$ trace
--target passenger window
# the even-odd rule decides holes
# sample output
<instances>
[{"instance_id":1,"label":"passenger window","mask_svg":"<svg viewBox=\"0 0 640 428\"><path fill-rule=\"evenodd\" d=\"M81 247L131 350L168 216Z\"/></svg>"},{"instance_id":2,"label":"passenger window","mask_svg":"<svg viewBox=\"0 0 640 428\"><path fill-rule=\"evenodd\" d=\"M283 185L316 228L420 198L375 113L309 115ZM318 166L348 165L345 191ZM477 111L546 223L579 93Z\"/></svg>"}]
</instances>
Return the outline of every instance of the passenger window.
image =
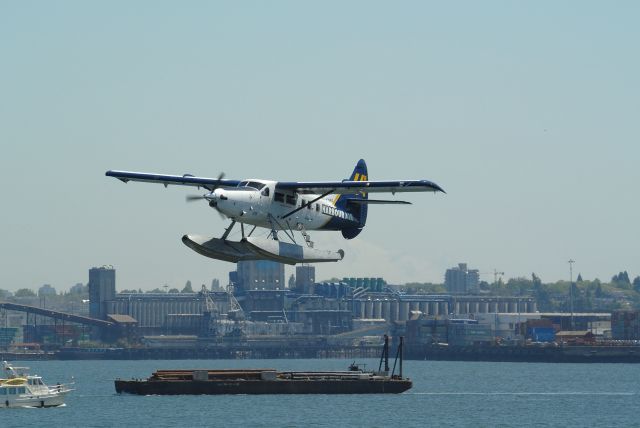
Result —
<instances>
[{"instance_id":1,"label":"passenger window","mask_svg":"<svg viewBox=\"0 0 640 428\"><path fill-rule=\"evenodd\" d=\"M292 205L296 205L296 197L291 195L286 195L286 203Z\"/></svg>"},{"instance_id":2,"label":"passenger window","mask_svg":"<svg viewBox=\"0 0 640 428\"><path fill-rule=\"evenodd\" d=\"M283 193L275 192L274 196L274 200L277 202L280 202L284 203L285 201L284 195Z\"/></svg>"},{"instance_id":3,"label":"passenger window","mask_svg":"<svg viewBox=\"0 0 640 428\"><path fill-rule=\"evenodd\" d=\"M316 204L315 207L317 212L321 211L320 210L320 204Z\"/></svg>"},{"instance_id":4,"label":"passenger window","mask_svg":"<svg viewBox=\"0 0 640 428\"><path fill-rule=\"evenodd\" d=\"M17 388L12 387L8 388L8 394L16 394L16 389Z\"/></svg>"}]
</instances>

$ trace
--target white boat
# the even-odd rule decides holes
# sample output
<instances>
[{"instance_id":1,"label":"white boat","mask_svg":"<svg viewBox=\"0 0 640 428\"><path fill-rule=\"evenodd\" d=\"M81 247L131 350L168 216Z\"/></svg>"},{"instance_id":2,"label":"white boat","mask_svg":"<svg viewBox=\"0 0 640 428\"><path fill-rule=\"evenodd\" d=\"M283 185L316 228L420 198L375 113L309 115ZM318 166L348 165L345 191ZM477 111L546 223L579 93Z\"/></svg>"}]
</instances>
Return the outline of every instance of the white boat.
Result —
<instances>
[{"instance_id":1,"label":"white boat","mask_svg":"<svg viewBox=\"0 0 640 428\"><path fill-rule=\"evenodd\" d=\"M0 379L0 408L5 407L54 407L63 405L66 394L71 391L70 384L57 384L53 386L47 386L42 380L41 376L27 374L28 367L16 367L3 360L3 365L4 378Z\"/></svg>"}]
</instances>

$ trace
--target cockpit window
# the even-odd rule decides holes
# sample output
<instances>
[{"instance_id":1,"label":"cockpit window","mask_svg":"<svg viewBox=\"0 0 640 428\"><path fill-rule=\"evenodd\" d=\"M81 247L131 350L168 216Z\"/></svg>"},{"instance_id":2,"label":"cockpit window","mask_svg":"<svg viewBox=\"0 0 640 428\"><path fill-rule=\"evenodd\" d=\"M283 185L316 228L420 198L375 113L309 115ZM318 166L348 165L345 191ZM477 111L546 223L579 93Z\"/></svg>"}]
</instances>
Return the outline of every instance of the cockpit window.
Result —
<instances>
[{"instance_id":1,"label":"cockpit window","mask_svg":"<svg viewBox=\"0 0 640 428\"><path fill-rule=\"evenodd\" d=\"M265 187L265 184L257 182L251 181L249 181L247 185L247 187L251 187L256 189L259 190L263 190L261 189Z\"/></svg>"},{"instance_id":2,"label":"cockpit window","mask_svg":"<svg viewBox=\"0 0 640 428\"><path fill-rule=\"evenodd\" d=\"M269 196L270 194L269 188L267 187L262 191L262 195L265 196Z\"/></svg>"},{"instance_id":3,"label":"cockpit window","mask_svg":"<svg viewBox=\"0 0 640 428\"><path fill-rule=\"evenodd\" d=\"M261 190L267 185L265 184L253 181L243 181L239 183L238 187L240 188L245 187L249 187L257 190Z\"/></svg>"}]
</instances>

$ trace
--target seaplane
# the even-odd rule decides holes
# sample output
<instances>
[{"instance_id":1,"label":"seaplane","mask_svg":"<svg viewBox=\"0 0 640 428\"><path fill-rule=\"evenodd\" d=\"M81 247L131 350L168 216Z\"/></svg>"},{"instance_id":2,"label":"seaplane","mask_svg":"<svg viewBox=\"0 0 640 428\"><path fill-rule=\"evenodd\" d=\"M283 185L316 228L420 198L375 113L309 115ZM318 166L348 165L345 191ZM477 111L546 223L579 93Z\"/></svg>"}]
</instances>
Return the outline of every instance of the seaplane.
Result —
<instances>
[{"instance_id":1,"label":"seaplane","mask_svg":"<svg viewBox=\"0 0 640 428\"><path fill-rule=\"evenodd\" d=\"M357 163L350 177L341 181L323 181L293 182L256 179L236 180L224 179L224 172L216 178L197 177L191 174L171 175L113 170L106 171L106 176L115 178L125 183L132 181L195 187L208 191L202 195L187 195L186 201L204 200L223 217L231 221L221 237L184 234L181 241L188 247L200 254L210 258L231 262L243 260L270 260L294 265L300 263L335 262L342 260L345 254L343 250L326 250L315 248L308 231L339 231L345 239L352 239L359 235L365 226L369 205L380 204L411 204L407 201L370 199L368 194L381 193L428 192L445 192L439 185L427 180L395 180L375 181L369 180L366 162L362 158ZM235 241L228 239L232 230L238 222L241 229L241 240ZM263 237L253 235L257 228L267 229L268 234ZM296 233L300 233L300 244L296 239ZM245 225L252 228L246 232Z\"/></svg>"}]
</instances>

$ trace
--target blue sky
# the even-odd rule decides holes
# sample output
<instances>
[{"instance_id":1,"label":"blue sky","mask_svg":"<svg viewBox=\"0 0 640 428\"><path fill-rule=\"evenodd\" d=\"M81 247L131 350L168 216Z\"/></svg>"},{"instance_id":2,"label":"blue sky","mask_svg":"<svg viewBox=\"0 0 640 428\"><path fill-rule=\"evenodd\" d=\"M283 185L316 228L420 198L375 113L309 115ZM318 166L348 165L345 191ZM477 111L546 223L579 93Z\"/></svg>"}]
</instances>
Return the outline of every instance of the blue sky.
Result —
<instances>
[{"instance_id":1,"label":"blue sky","mask_svg":"<svg viewBox=\"0 0 640 428\"><path fill-rule=\"evenodd\" d=\"M23 2L0 2L0 171L3 187L0 288L12 290L49 283L61 291L87 279L89 267L112 263L118 271L118 288L182 287L188 278L197 286L218 277L224 284L233 265L200 257L179 242L184 233L220 235L226 225L206 204L184 204L185 189L133 183L126 185L103 176L110 169L216 176L223 170L229 178L270 178L284 180L330 180L346 178L359 158L367 160L371 179L425 178L447 189L447 195L414 194L407 197L414 205L372 207L365 232L351 242L329 232L311 234L318 247L343 248L347 255L342 263L317 266L318 278L350 276L383 276L391 282L442 281L445 269L464 261L484 272L503 270L507 277L539 275L545 282L568 278L569 257L583 277L607 279L621 270L640 275L637 185L640 181L640 112L639 5L635 2L199 2Z\"/></svg>"}]
</instances>

